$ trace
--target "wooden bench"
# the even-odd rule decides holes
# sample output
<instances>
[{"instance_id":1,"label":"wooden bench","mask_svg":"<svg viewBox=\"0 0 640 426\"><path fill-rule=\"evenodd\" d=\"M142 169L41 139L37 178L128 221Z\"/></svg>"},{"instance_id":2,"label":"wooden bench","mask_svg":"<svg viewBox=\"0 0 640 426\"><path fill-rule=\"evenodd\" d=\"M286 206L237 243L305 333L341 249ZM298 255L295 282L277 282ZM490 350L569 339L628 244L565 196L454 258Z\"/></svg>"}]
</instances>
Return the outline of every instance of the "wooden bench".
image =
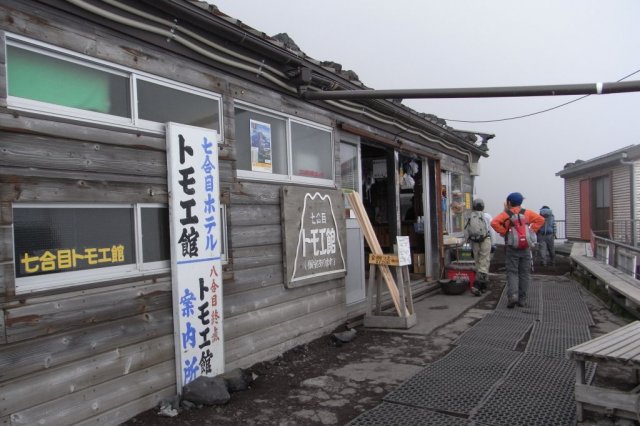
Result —
<instances>
[{"instance_id":1,"label":"wooden bench","mask_svg":"<svg viewBox=\"0 0 640 426\"><path fill-rule=\"evenodd\" d=\"M639 386L628 392L595 386L587 384L586 375L586 362L630 367L632 373L630 379L633 384L638 384L638 369L640 369L640 321L636 321L614 331L571 348L567 349L567 357L576 361L576 373L575 396L577 408L577 421L583 421L583 411L585 403L596 410L626 418L637 419L637 405L640 401Z\"/></svg>"}]
</instances>

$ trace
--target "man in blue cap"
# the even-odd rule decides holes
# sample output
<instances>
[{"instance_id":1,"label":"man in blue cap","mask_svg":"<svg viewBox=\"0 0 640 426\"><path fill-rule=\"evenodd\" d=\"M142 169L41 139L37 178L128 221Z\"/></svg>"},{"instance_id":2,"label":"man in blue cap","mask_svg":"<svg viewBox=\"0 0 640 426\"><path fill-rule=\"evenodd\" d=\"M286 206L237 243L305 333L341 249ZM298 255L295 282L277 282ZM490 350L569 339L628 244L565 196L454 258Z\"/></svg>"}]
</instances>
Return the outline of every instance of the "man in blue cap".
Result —
<instances>
[{"instance_id":1,"label":"man in blue cap","mask_svg":"<svg viewBox=\"0 0 640 426\"><path fill-rule=\"evenodd\" d=\"M492 228L506 239L506 259L508 308L512 308L516 305L521 307L525 306L530 279L532 256L531 250L535 242L535 234L544 224L544 218L535 212L521 207L524 198L522 194L517 191L508 195L503 211L494 218L491 223Z\"/></svg>"}]
</instances>

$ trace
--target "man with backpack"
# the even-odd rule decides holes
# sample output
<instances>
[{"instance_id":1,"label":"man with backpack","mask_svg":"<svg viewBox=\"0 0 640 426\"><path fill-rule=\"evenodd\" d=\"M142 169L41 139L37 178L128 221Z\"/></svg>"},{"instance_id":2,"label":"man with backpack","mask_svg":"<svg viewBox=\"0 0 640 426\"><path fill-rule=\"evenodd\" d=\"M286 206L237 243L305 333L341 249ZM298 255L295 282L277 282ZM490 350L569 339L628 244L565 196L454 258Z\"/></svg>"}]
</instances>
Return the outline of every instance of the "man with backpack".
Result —
<instances>
[{"instance_id":1,"label":"man with backpack","mask_svg":"<svg viewBox=\"0 0 640 426\"><path fill-rule=\"evenodd\" d=\"M525 306L530 279L532 256L532 249L535 244L537 231L544 225L544 218L535 212L521 207L524 198L521 193L515 192L508 195L505 204L505 209L492 220L491 225L496 232L505 237L508 305L510 309L517 305L521 307Z\"/></svg>"},{"instance_id":2,"label":"man with backpack","mask_svg":"<svg viewBox=\"0 0 640 426\"><path fill-rule=\"evenodd\" d=\"M540 215L545 219L545 223L539 230L537 234L539 253L542 259L543 266L551 265L555 265L555 245L554 241L557 233L555 219L552 210L546 205L540 209Z\"/></svg>"},{"instance_id":3,"label":"man with backpack","mask_svg":"<svg viewBox=\"0 0 640 426\"><path fill-rule=\"evenodd\" d=\"M478 296L485 291L489 281L489 271L491 251L493 244L490 231L491 215L484 212L484 203L482 199L476 198L472 204L472 210L465 222L464 229L465 239L471 244L476 270L476 278L471 291L474 295Z\"/></svg>"}]
</instances>

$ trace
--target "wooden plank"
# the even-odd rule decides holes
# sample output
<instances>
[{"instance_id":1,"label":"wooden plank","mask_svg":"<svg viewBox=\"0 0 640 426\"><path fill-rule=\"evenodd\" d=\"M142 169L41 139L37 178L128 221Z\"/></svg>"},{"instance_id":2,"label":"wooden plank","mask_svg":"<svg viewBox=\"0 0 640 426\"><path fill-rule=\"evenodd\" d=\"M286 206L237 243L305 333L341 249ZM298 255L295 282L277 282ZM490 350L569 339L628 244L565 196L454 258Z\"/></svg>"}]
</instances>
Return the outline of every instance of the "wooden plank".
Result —
<instances>
[{"instance_id":1,"label":"wooden plank","mask_svg":"<svg viewBox=\"0 0 640 426\"><path fill-rule=\"evenodd\" d=\"M71 393L84 390L103 382L149 368L157 364L175 359L174 340L172 335L166 335L134 345L118 348L67 364L6 382L0 383L0 393L3 397L0 401L0 416L22 410L63 397ZM47 393L41 390L47 388Z\"/></svg>"},{"instance_id":2,"label":"wooden plank","mask_svg":"<svg viewBox=\"0 0 640 426\"><path fill-rule=\"evenodd\" d=\"M97 142L82 142L65 139L0 131L0 166L5 166L89 172L96 173L117 174L133 176L145 176L166 177L166 156L164 151L144 150L104 144Z\"/></svg>"},{"instance_id":3,"label":"wooden plank","mask_svg":"<svg viewBox=\"0 0 640 426\"><path fill-rule=\"evenodd\" d=\"M0 225L0 262L13 262L14 258L13 243L13 225Z\"/></svg>"},{"instance_id":4,"label":"wooden plank","mask_svg":"<svg viewBox=\"0 0 640 426\"><path fill-rule=\"evenodd\" d=\"M272 306L278 305L313 297L317 294L333 291L344 286L341 280L331 280L326 282L317 284L312 286L306 286L290 289L286 289L282 286L272 286L261 288L247 292L243 292L227 295L225 295L224 304L224 311L225 320L235 316L245 314Z\"/></svg>"},{"instance_id":5,"label":"wooden plank","mask_svg":"<svg viewBox=\"0 0 640 426\"><path fill-rule=\"evenodd\" d=\"M20 168L7 166L2 168L2 174L6 176L17 177L27 177L38 178L89 181L120 182L124 182L129 183L133 181L139 184L166 185L166 177L161 177L137 176L133 178L129 175L122 175L86 172L63 170L41 169Z\"/></svg>"},{"instance_id":6,"label":"wooden plank","mask_svg":"<svg viewBox=\"0 0 640 426\"><path fill-rule=\"evenodd\" d=\"M81 426L117 424L122 424L139 414L151 409L158 407L162 401L172 398L177 394L176 385L174 384L166 388L158 390L152 394L139 398L110 410L102 412L98 415L77 423L75 426Z\"/></svg>"},{"instance_id":7,"label":"wooden plank","mask_svg":"<svg viewBox=\"0 0 640 426\"><path fill-rule=\"evenodd\" d=\"M604 335L568 349L569 353L579 353L583 355L587 355L596 354L601 351L605 351L612 346L612 340L617 340L613 344L617 343L621 338L625 340L636 335L640 325L640 321L636 321Z\"/></svg>"},{"instance_id":8,"label":"wooden plank","mask_svg":"<svg viewBox=\"0 0 640 426\"><path fill-rule=\"evenodd\" d=\"M248 204L252 205L267 204L280 205L280 185L255 183L253 182L242 182L234 185L231 189L231 205L242 204Z\"/></svg>"},{"instance_id":9,"label":"wooden plank","mask_svg":"<svg viewBox=\"0 0 640 426\"><path fill-rule=\"evenodd\" d=\"M14 264L11 260L11 262L0 262L0 302L2 302L15 295L15 279Z\"/></svg>"},{"instance_id":10,"label":"wooden plank","mask_svg":"<svg viewBox=\"0 0 640 426\"><path fill-rule=\"evenodd\" d=\"M575 384L575 398L577 402L589 404L606 408L610 410L622 410L634 413L636 412L636 403L639 395L615 390L580 384Z\"/></svg>"},{"instance_id":11,"label":"wooden plank","mask_svg":"<svg viewBox=\"0 0 640 426\"><path fill-rule=\"evenodd\" d=\"M80 180L63 180L22 177L12 177L0 176L0 201L12 202L111 202L132 203L136 202L143 203L167 203L168 197L166 185L141 184L122 182L115 183Z\"/></svg>"},{"instance_id":12,"label":"wooden plank","mask_svg":"<svg viewBox=\"0 0 640 426\"><path fill-rule=\"evenodd\" d=\"M161 310L109 322L31 341L25 341L4 346L0 360L0 381L8 380L28 374L36 373L44 370L87 357L93 354L108 351L119 347L126 346L153 338L173 333L173 316L171 310Z\"/></svg>"},{"instance_id":13,"label":"wooden plank","mask_svg":"<svg viewBox=\"0 0 640 426\"><path fill-rule=\"evenodd\" d=\"M0 310L0 344L5 344L7 341L6 336L5 315L5 311L1 309Z\"/></svg>"},{"instance_id":14,"label":"wooden plank","mask_svg":"<svg viewBox=\"0 0 640 426\"><path fill-rule=\"evenodd\" d=\"M31 338L63 332L146 312L150 312L160 309L172 309L171 282L166 278L159 283L142 286L132 286L118 289L102 294L98 297L89 297L83 295L67 298L61 296L59 300L40 303L27 299L24 303L14 307L6 308L6 330L8 342L15 342Z\"/></svg>"},{"instance_id":15,"label":"wooden plank","mask_svg":"<svg viewBox=\"0 0 640 426\"><path fill-rule=\"evenodd\" d=\"M278 244L282 244L282 228L280 224L275 225L243 226L244 227L232 226L229 233L230 241L230 245L235 248L254 247L259 251L259 246Z\"/></svg>"},{"instance_id":16,"label":"wooden plank","mask_svg":"<svg viewBox=\"0 0 640 426\"><path fill-rule=\"evenodd\" d=\"M278 286L284 286L283 265L272 265L258 268L234 271L234 278L232 282L225 282L223 285L223 294L226 298L229 295L247 291L250 291L275 285Z\"/></svg>"},{"instance_id":17,"label":"wooden plank","mask_svg":"<svg viewBox=\"0 0 640 426\"><path fill-rule=\"evenodd\" d=\"M134 133L123 129L116 130L99 128L94 125L88 126L83 123L69 123L61 121L53 121L49 118L39 118L13 114L9 112L0 110L0 129L40 136L46 136L86 142L97 142L103 144L163 152L166 150L166 141L164 135L146 135L139 132Z\"/></svg>"},{"instance_id":18,"label":"wooden plank","mask_svg":"<svg viewBox=\"0 0 640 426\"><path fill-rule=\"evenodd\" d=\"M234 271L239 271L244 269L248 269L271 265L282 265L283 259L282 247L279 243L274 245L260 246L257 250L254 246L240 247L232 247L231 252L231 259Z\"/></svg>"},{"instance_id":19,"label":"wooden plank","mask_svg":"<svg viewBox=\"0 0 640 426\"><path fill-rule=\"evenodd\" d=\"M2 202L0 205L0 226L9 225L7 226L12 226L13 222L13 211L12 204L8 202Z\"/></svg>"},{"instance_id":20,"label":"wooden plank","mask_svg":"<svg viewBox=\"0 0 640 426\"><path fill-rule=\"evenodd\" d=\"M12 413L12 421L18 424L42 424L63 426L79 422L115 408L130 401L132 395L147 395L169 387L176 380L174 360L170 360L149 368L95 386L81 391L71 393L63 397L23 410Z\"/></svg>"},{"instance_id":21,"label":"wooden plank","mask_svg":"<svg viewBox=\"0 0 640 426\"><path fill-rule=\"evenodd\" d=\"M363 204L359 195L356 191L347 193L352 207L356 214L357 219L369 246L374 254L383 254L381 247L378 241ZM378 265L395 306L396 310L400 316L408 316L409 314L405 305L400 303L399 292L388 266L382 265Z\"/></svg>"},{"instance_id":22,"label":"wooden plank","mask_svg":"<svg viewBox=\"0 0 640 426\"><path fill-rule=\"evenodd\" d=\"M254 205L242 204L240 205L231 205L229 208L229 221L232 226L246 226L269 225L280 225L280 205Z\"/></svg>"},{"instance_id":23,"label":"wooden plank","mask_svg":"<svg viewBox=\"0 0 640 426\"><path fill-rule=\"evenodd\" d=\"M298 299L252 311L244 314L231 317L226 317L224 325L225 338L229 340L251 334L287 321L305 317L307 315L330 308L334 306L340 306L344 304L344 289L335 289L333 290L314 294L313 297L309 297Z\"/></svg>"},{"instance_id":24,"label":"wooden plank","mask_svg":"<svg viewBox=\"0 0 640 426\"><path fill-rule=\"evenodd\" d=\"M339 325L346 321L346 306L335 306L325 310L313 313L303 318L287 321L242 337L225 342L225 354L226 368L230 369L238 367L247 368L255 363L275 358L287 350L325 335Z\"/></svg>"}]
</instances>

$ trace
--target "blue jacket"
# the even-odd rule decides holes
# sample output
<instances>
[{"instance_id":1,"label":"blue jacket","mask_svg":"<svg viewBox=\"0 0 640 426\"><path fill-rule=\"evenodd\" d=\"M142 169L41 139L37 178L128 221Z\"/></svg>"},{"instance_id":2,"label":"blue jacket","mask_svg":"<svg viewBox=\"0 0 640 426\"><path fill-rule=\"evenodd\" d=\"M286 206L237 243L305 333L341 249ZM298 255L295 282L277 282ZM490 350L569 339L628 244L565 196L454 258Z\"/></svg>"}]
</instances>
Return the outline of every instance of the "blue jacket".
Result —
<instances>
[{"instance_id":1,"label":"blue jacket","mask_svg":"<svg viewBox=\"0 0 640 426\"><path fill-rule=\"evenodd\" d=\"M540 211L540 215L544 217L546 223L539 229L538 234L541 235L556 235L556 225L554 216L552 210L549 208L542 208Z\"/></svg>"}]
</instances>

